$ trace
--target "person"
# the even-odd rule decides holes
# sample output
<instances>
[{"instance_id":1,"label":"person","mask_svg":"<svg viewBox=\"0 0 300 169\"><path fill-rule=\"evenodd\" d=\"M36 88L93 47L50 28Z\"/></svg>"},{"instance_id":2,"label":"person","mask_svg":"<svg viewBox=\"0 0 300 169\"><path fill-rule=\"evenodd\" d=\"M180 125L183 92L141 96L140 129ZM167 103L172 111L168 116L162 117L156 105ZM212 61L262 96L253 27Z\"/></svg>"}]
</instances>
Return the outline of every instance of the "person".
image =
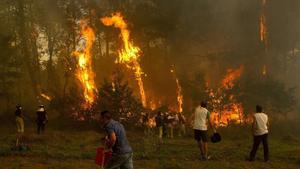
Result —
<instances>
[{"instance_id":1,"label":"person","mask_svg":"<svg viewBox=\"0 0 300 169\"><path fill-rule=\"evenodd\" d=\"M163 135L163 120L162 113L163 112L159 111L156 116L155 118L156 126L158 130L158 136L161 142Z\"/></svg>"},{"instance_id":2,"label":"person","mask_svg":"<svg viewBox=\"0 0 300 169\"><path fill-rule=\"evenodd\" d=\"M17 135L16 146L20 146L19 145L21 141L22 136L24 132L24 116L22 110L22 106L18 105L17 104L15 112L16 120Z\"/></svg>"},{"instance_id":3,"label":"person","mask_svg":"<svg viewBox=\"0 0 300 169\"><path fill-rule=\"evenodd\" d=\"M144 130L144 134L146 137L150 135L151 131L150 133L150 124L149 126L150 116L148 112L144 114L143 114L142 118L142 122Z\"/></svg>"},{"instance_id":4,"label":"person","mask_svg":"<svg viewBox=\"0 0 300 169\"><path fill-rule=\"evenodd\" d=\"M168 113L167 120L167 137L173 139L174 137L174 127L176 122L175 118L176 118L173 113Z\"/></svg>"},{"instance_id":5,"label":"person","mask_svg":"<svg viewBox=\"0 0 300 169\"><path fill-rule=\"evenodd\" d=\"M182 113L178 113L178 126L179 128L178 132L178 136L181 137L185 135L186 133L185 125L186 121L186 120L183 114Z\"/></svg>"},{"instance_id":6,"label":"person","mask_svg":"<svg viewBox=\"0 0 300 169\"><path fill-rule=\"evenodd\" d=\"M112 149L112 156L110 160L108 162L105 167L105 169L115 169L119 168L124 169L133 169L133 159L132 161L133 152L131 147L127 139L125 130L123 125L117 121L113 120L112 117L111 113L108 111L102 111L101 114L100 121L103 125L105 131L107 135L106 139L106 143L107 147Z\"/></svg>"},{"instance_id":7,"label":"person","mask_svg":"<svg viewBox=\"0 0 300 169\"><path fill-rule=\"evenodd\" d=\"M269 122L268 117L264 112L263 114L263 110L262 106L258 105L256 107L256 112L253 117L252 131L253 137L253 145L250 155L249 161L254 161L257 150L261 142L263 143L264 155L264 160L266 163L269 159L269 155L268 138L268 134Z\"/></svg>"},{"instance_id":8,"label":"person","mask_svg":"<svg viewBox=\"0 0 300 169\"><path fill-rule=\"evenodd\" d=\"M216 132L216 130L213 126L210 119L210 113L207 109L207 105L206 102L201 102L200 106L196 107L194 114L194 123L193 127L194 131L194 138L197 142L201 153L201 157L200 158L204 160L208 160L210 158L208 155L208 132L207 134L208 127L208 123L212 129Z\"/></svg>"},{"instance_id":9,"label":"person","mask_svg":"<svg viewBox=\"0 0 300 169\"><path fill-rule=\"evenodd\" d=\"M44 133L45 127L46 124L48 120L47 113L45 109L44 105L40 105L36 113L37 115L36 124L37 122L37 134L39 134Z\"/></svg>"},{"instance_id":10,"label":"person","mask_svg":"<svg viewBox=\"0 0 300 169\"><path fill-rule=\"evenodd\" d=\"M163 131L163 137L166 138L168 134L168 129L167 131L168 123L168 112L164 112L162 115L163 122L162 120L163 124L163 127L162 125Z\"/></svg>"}]
</instances>

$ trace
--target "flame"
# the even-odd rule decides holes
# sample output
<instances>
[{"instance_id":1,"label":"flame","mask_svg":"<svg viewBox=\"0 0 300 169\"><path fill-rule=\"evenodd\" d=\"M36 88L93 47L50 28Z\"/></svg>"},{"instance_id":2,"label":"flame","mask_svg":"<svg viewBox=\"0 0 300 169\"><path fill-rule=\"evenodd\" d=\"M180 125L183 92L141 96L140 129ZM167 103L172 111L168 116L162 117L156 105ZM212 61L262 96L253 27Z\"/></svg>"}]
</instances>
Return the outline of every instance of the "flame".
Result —
<instances>
[{"instance_id":1,"label":"flame","mask_svg":"<svg viewBox=\"0 0 300 169\"><path fill-rule=\"evenodd\" d=\"M213 108L213 110L211 114L211 121L217 126L227 126L232 123L239 124L245 123L249 122L249 117L246 117L244 113L243 105L237 101L234 95L232 94L227 97L229 101L229 103L225 103L225 105L223 102L226 97L225 91L231 89L235 86L234 81L242 75L244 67L240 66L239 68L234 70L232 69L228 69L226 74L222 81L221 86L215 91L212 89L208 89L206 90L208 94L211 99L211 103Z\"/></svg>"},{"instance_id":2,"label":"flame","mask_svg":"<svg viewBox=\"0 0 300 169\"><path fill-rule=\"evenodd\" d=\"M260 17L260 40L263 44L264 43L266 50L267 48L268 43L267 36L267 25L265 13L265 8L267 0L262 0L262 9L263 7Z\"/></svg>"},{"instance_id":3,"label":"flame","mask_svg":"<svg viewBox=\"0 0 300 169\"><path fill-rule=\"evenodd\" d=\"M211 119L214 124L218 126L227 126L231 123L238 124L242 124L245 120L244 114L243 107L241 103L233 103L224 106L223 110L222 110L218 112L212 112L211 115Z\"/></svg>"},{"instance_id":4,"label":"flame","mask_svg":"<svg viewBox=\"0 0 300 169\"><path fill-rule=\"evenodd\" d=\"M49 101L53 100L51 98L51 97L43 93L39 94L42 95L40 96Z\"/></svg>"},{"instance_id":5,"label":"flame","mask_svg":"<svg viewBox=\"0 0 300 169\"><path fill-rule=\"evenodd\" d=\"M154 128L156 125L155 117L152 117L151 119L150 117L147 125L151 128Z\"/></svg>"},{"instance_id":6,"label":"flame","mask_svg":"<svg viewBox=\"0 0 300 169\"><path fill-rule=\"evenodd\" d=\"M229 69L227 70L227 74L223 80L222 81L222 87L226 89L232 89L234 86L234 81L241 76L242 72L243 72L244 68L245 67L241 66L239 68L235 70L231 69Z\"/></svg>"},{"instance_id":7,"label":"flame","mask_svg":"<svg viewBox=\"0 0 300 169\"><path fill-rule=\"evenodd\" d=\"M174 70L172 68L170 71L173 75L175 79L177 88L176 93L177 91L177 99L178 107L177 112L182 113L183 109L182 107L183 105L183 101L182 88L176 75Z\"/></svg>"},{"instance_id":8,"label":"flame","mask_svg":"<svg viewBox=\"0 0 300 169\"><path fill-rule=\"evenodd\" d=\"M81 84L83 88L85 101L82 106L87 109L91 107L95 100L96 96L95 94L97 91L94 79L95 75L92 69L91 51L93 43L95 39L95 35L93 31L93 29L88 26L86 20L85 22L84 20L80 22L82 36L84 37L85 41L85 45L83 50L81 51L75 51L74 54L76 56L78 63L78 67L76 71L76 75Z\"/></svg>"},{"instance_id":9,"label":"flame","mask_svg":"<svg viewBox=\"0 0 300 169\"><path fill-rule=\"evenodd\" d=\"M133 45L133 44L130 40L130 32L128 29L127 24L124 19L122 15L120 13L116 13L109 17L105 17L101 18L101 22L106 26L113 26L121 30L121 36L123 43L124 47L119 52L119 56L116 61L116 63L119 63L127 65L126 66L134 71L135 75L139 88L142 103L145 108L147 106L146 95L145 93L143 80L142 78L143 72L139 62L140 54L141 50L137 47Z\"/></svg>"}]
</instances>

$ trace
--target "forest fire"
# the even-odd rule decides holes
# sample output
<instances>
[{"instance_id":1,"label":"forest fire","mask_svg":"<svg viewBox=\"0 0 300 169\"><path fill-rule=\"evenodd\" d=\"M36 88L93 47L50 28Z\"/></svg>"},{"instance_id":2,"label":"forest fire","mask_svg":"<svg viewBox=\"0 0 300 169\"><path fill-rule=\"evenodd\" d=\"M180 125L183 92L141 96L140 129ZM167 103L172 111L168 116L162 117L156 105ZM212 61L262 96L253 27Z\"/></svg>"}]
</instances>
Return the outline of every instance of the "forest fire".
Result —
<instances>
[{"instance_id":1,"label":"forest fire","mask_svg":"<svg viewBox=\"0 0 300 169\"><path fill-rule=\"evenodd\" d=\"M232 94L228 96L225 95L226 91L231 89L235 86L235 81L242 75L244 67L242 66L241 66L237 69L229 69L228 68L227 73L221 82L221 87L215 92L211 89L208 90L211 101L213 108L213 110L211 114L211 120L215 125L220 126L227 126L232 123L237 124L241 124L249 121L250 120L246 118L244 114L244 110L242 104L237 102L234 95ZM224 100L227 99L226 101Z\"/></svg>"},{"instance_id":2,"label":"forest fire","mask_svg":"<svg viewBox=\"0 0 300 169\"><path fill-rule=\"evenodd\" d=\"M147 105L146 95L145 93L143 80L142 78L143 72L139 62L140 54L140 50L138 47L134 46L132 42L130 40L130 32L127 27L127 23L125 21L123 17L120 13L112 14L112 16L110 17L105 17L101 18L101 22L106 26L113 26L119 29L120 29L123 43L123 49L119 51L119 56L116 61L116 63L119 63L127 65L126 66L134 71L135 75L139 88L140 95L143 106L146 107Z\"/></svg>"},{"instance_id":3,"label":"forest fire","mask_svg":"<svg viewBox=\"0 0 300 169\"><path fill-rule=\"evenodd\" d=\"M244 68L245 67L241 66L239 68L235 70L231 69L228 69L227 71L227 75L225 77L222 81L222 86L223 88L229 90L227 89L232 89L234 86L234 81L241 76L242 73Z\"/></svg>"},{"instance_id":4,"label":"forest fire","mask_svg":"<svg viewBox=\"0 0 300 169\"><path fill-rule=\"evenodd\" d=\"M82 105L83 108L87 109L91 108L92 105L95 100L96 96L95 94L97 90L96 87L94 79L94 73L92 69L91 52L92 46L95 39L95 36L93 30L87 25L86 21L81 21L80 25L81 27L81 32L85 42L84 50L83 48L82 51L75 51L74 54L77 58L78 63L78 67L76 71L76 75L81 84L82 88L83 86L84 96L85 101Z\"/></svg>"}]
</instances>

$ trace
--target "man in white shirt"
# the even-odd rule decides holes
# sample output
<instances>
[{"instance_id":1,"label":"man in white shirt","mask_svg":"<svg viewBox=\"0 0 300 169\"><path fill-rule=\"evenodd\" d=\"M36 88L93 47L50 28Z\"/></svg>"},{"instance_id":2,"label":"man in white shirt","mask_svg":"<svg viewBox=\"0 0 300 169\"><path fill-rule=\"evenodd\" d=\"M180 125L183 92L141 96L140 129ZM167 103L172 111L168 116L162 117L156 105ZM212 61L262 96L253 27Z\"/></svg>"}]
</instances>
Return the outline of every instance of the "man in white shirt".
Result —
<instances>
[{"instance_id":1,"label":"man in white shirt","mask_svg":"<svg viewBox=\"0 0 300 169\"><path fill-rule=\"evenodd\" d=\"M268 133L269 123L268 116L264 113L263 112L263 108L259 105L257 105L256 108L256 112L253 117L253 119L252 132L254 137L253 141L253 145L252 149L250 153L250 161L254 161L257 150L261 142L263 143L264 153L264 159L266 163L269 159L268 137Z\"/></svg>"},{"instance_id":2,"label":"man in white shirt","mask_svg":"<svg viewBox=\"0 0 300 169\"><path fill-rule=\"evenodd\" d=\"M196 107L194 115L194 123L193 127L194 131L194 137L198 144L199 148L201 152L201 158L205 160L209 159L208 154L208 132L207 134L208 127L208 123L212 129L216 132L210 120L210 113L207 109L207 105L205 102L201 102L201 105L197 107Z\"/></svg>"}]
</instances>

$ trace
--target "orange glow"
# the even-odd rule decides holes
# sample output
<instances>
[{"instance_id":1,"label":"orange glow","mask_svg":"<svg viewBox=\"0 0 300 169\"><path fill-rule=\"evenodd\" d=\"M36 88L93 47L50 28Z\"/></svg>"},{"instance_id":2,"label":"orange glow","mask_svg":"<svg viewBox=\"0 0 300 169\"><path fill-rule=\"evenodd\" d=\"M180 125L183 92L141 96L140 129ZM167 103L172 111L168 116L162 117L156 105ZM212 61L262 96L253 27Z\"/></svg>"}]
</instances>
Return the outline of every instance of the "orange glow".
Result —
<instances>
[{"instance_id":1,"label":"orange glow","mask_svg":"<svg viewBox=\"0 0 300 169\"><path fill-rule=\"evenodd\" d=\"M267 68L265 64L263 67L262 74L265 76L267 73Z\"/></svg>"},{"instance_id":2,"label":"orange glow","mask_svg":"<svg viewBox=\"0 0 300 169\"><path fill-rule=\"evenodd\" d=\"M266 18L264 14L260 16L260 41L266 44L267 44L267 33Z\"/></svg>"},{"instance_id":3,"label":"orange glow","mask_svg":"<svg viewBox=\"0 0 300 169\"><path fill-rule=\"evenodd\" d=\"M237 70L229 69L227 71L227 73L221 82L221 87L220 87L215 91L211 89L207 89L208 94L211 99L211 103L213 108L213 110L211 114L211 121L217 126L227 126L230 124L237 124L248 123L249 119L246 115L245 117L243 106L242 104L238 102L233 94L226 96L225 91L233 88L235 84L234 85L235 80L239 78L242 75L244 67L240 66ZM224 98L228 98L228 102L227 100L224 104Z\"/></svg>"},{"instance_id":4,"label":"orange glow","mask_svg":"<svg viewBox=\"0 0 300 169\"><path fill-rule=\"evenodd\" d=\"M234 103L226 105L225 105L221 111L219 112L212 112L211 115L211 120L215 125L220 126L228 126L228 125L233 123L236 124L240 124L244 123L245 119L242 104L238 103Z\"/></svg>"},{"instance_id":5,"label":"orange glow","mask_svg":"<svg viewBox=\"0 0 300 169\"><path fill-rule=\"evenodd\" d=\"M227 70L227 74L223 80L222 81L222 87L226 89L230 89L234 87L234 81L241 76L242 72L243 72L244 68L243 66L239 66L241 67L235 70L231 69L229 69Z\"/></svg>"},{"instance_id":6,"label":"orange glow","mask_svg":"<svg viewBox=\"0 0 300 169\"><path fill-rule=\"evenodd\" d=\"M49 101L53 100L51 98L51 97L43 93L39 94L42 95L40 96Z\"/></svg>"},{"instance_id":7,"label":"orange glow","mask_svg":"<svg viewBox=\"0 0 300 169\"><path fill-rule=\"evenodd\" d=\"M266 50L267 48L268 43L267 36L267 30L268 32L266 18L265 13L265 9L266 1L268 0L262 0L262 11L260 17L260 40L263 44L264 43Z\"/></svg>"},{"instance_id":8,"label":"orange glow","mask_svg":"<svg viewBox=\"0 0 300 169\"><path fill-rule=\"evenodd\" d=\"M93 30L88 26L86 21L81 21L80 25L81 27L81 32L83 37L85 41L85 45L83 50L81 51L75 51L74 54L76 57L78 62L78 66L76 71L76 75L81 84L83 88L85 101L82 106L86 109L91 108L91 107L95 100L96 96L95 94L97 90L96 87L94 79L95 75L92 69L91 51L93 43L95 39L95 36Z\"/></svg>"},{"instance_id":9,"label":"orange glow","mask_svg":"<svg viewBox=\"0 0 300 169\"><path fill-rule=\"evenodd\" d=\"M147 125L151 128L154 128L156 125L155 117L151 118L150 117Z\"/></svg>"},{"instance_id":10,"label":"orange glow","mask_svg":"<svg viewBox=\"0 0 300 169\"><path fill-rule=\"evenodd\" d=\"M123 47L124 48L119 51L119 56L116 61L116 63L119 63L127 65L126 66L134 71L135 75L139 88L141 100L144 107L146 107L147 106L146 95L145 93L143 80L142 78L143 72L139 62L140 56L140 52L141 52L139 48L133 45L133 44L130 40L130 32L128 29L127 24L124 19L122 15L120 13L112 14L112 16L110 17L105 17L101 18L101 22L106 26L113 26L121 30L121 36L123 43Z\"/></svg>"},{"instance_id":11,"label":"orange glow","mask_svg":"<svg viewBox=\"0 0 300 169\"><path fill-rule=\"evenodd\" d=\"M150 101L150 102L149 106L152 111L156 110L157 108L156 102L155 104L153 101Z\"/></svg>"}]
</instances>

